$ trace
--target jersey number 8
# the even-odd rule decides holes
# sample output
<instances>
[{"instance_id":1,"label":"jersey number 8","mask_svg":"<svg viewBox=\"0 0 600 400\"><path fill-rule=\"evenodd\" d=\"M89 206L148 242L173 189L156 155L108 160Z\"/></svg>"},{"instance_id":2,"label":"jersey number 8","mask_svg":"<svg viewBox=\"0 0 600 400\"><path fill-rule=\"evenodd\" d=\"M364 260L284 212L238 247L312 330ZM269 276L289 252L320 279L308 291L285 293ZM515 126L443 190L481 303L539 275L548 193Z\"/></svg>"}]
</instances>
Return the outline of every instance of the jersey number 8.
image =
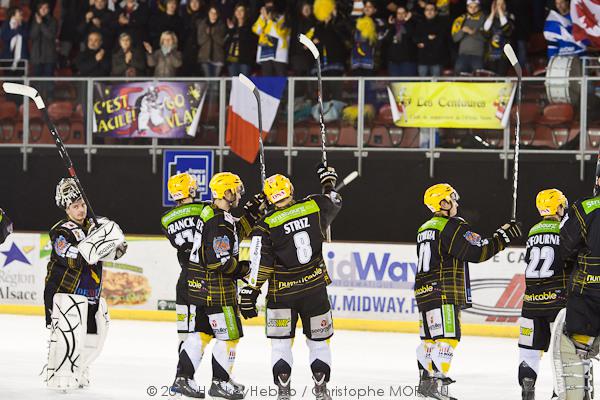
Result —
<instances>
[{"instance_id":1,"label":"jersey number 8","mask_svg":"<svg viewBox=\"0 0 600 400\"><path fill-rule=\"evenodd\" d=\"M310 242L310 237L308 233L304 231L301 231L294 234L293 239L296 248L298 260L300 264L307 264L312 258L313 251Z\"/></svg>"},{"instance_id":2,"label":"jersey number 8","mask_svg":"<svg viewBox=\"0 0 600 400\"><path fill-rule=\"evenodd\" d=\"M548 278L554 276L554 271L551 269L552 267L555 255L553 247L546 246L542 247L531 247L529 255L530 261L526 270L526 278L533 279ZM541 260L543 260L543 264L538 268Z\"/></svg>"}]
</instances>

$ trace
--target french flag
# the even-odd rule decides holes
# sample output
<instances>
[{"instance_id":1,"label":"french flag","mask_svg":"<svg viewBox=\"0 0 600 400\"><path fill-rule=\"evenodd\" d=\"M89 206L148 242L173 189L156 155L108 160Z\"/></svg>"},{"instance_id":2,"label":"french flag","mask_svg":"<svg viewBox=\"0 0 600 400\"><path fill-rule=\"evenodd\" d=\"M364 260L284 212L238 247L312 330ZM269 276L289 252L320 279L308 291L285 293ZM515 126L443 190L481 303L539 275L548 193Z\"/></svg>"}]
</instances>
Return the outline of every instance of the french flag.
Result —
<instances>
[{"instance_id":1,"label":"french flag","mask_svg":"<svg viewBox=\"0 0 600 400\"><path fill-rule=\"evenodd\" d=\"M240 80L235 76L232 80L232 85L227 113L226 143L234 153L249 163L254 163L259 150L258 137L258 117L256 97ZM270 130L275 119L277 112L287 81L286 77L250 77L260 94L262 118L263 139Z\"/></svg>"},{"instance_id":2,"label":"french flag","mask_svg":"<svg viewBox=\"0 0 600 400\"><path fill-rule=\"evenodd\" d=\"M572 0L570 12L573 22L573 35L576 40L580 41L588 38L594 47L600 47L600 0Z\"/></svg>"}]
</instances>

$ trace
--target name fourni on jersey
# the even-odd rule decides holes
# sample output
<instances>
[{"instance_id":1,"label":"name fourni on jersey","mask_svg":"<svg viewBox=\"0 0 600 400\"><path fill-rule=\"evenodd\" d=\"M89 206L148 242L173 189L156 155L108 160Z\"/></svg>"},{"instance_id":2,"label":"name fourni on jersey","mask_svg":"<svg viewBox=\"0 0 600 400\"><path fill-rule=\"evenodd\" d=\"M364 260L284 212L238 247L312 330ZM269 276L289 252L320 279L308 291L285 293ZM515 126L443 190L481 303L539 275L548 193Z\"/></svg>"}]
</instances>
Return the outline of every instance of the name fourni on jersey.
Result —
<instances>
[{"instance_id":1,"label":"name fourni on jersey","mask_svg":"<svg viewBox=\"0 0 600 400\"><path fill-rule=\"evenodd\" d=\"M534 245L546 245L550 244L555 245L560 245L560 237L556 234L539 234L531 237L527 240L527 247L530 247Z\"/></svg>"},{"instance_id":2,"label":"name fourni on jersey","mask_svg":"<svg viewBox=\"0 0 600 400\"><path fill-rule=\"evenodd\" d=\"M310 227L308 217L304 217L297 220L294 220L285 224L284 223L284 228L285 234L289 234L296 231L306 228Z\"/></svg>"}]
</instances>

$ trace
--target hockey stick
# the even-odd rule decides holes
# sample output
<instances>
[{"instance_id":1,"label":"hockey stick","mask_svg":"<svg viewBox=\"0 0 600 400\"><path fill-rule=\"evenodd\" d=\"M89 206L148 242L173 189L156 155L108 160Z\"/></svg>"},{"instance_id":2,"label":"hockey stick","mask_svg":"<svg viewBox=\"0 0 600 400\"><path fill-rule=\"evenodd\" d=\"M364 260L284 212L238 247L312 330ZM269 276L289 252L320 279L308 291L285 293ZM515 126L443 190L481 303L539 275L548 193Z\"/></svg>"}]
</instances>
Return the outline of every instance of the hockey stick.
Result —
<instances>
[{"instance_id":1,"label":"hockey stick","mask_svg":"<svg viewBox=\"0 0 600 400\"><path fill-rule=\"evenodd\" d=\"M317 95L318 99L319 109L319 116L320 130L322 142L322 162L326 168L327 166L326 139L326 128L324 122L324 111L322 95L322 81L320 61L320 55L319 51L314 43L307 36L303 34L299 34L298 37L299 41L311 52L316 62L317 71L318 87Z\"/></svg>"},{"instance_id":2,"label":"hockey stick","mask_svg":"<svg viewBox=\"0 0 600 400\"><path fill-rule=\"evenodd\" d=\"M60 156L71 178L73 178L78 188L87 207L90 217L96 226L97 228L99 225L96 216L80 182L74 167L55 125L51 121L44 102L37 90L35 88L21 84L9 82L4 82L2 86L5 92L10 94L21 95L30 98L35 104L38 109L42 112L42 116L44 121L48 127L51 134L54 139Z\"/></svg>"},{"instance_id":3,"label":"hockey stick","mask_svg":"<svg viewBox=\"0 0 600 400\"><path fill-rule=\"evenodd\" d=\"M354 171L349 174L335 187L335 191L339 191L343 188L350 184L353 181L359 176L358 171Z\"/></svg>"},{"instance_id":4,"label":"hockey stick","mask_svg":"<svg viewBox=\"0 0 600 400\"><path fill-rule=\"evenodd\" d=\"M258 134L259 146L259 157L261 177L261 185L264 190L264 184L266 177L264 155L264 148L262 134L263 134L262 123L262 118L261 103L260 94L254 83L247 77L240 72L239 77L240 82L245 86L253 93L255 97L257 102L258 122L259 136Z\"/></svg>"},{"instance_id":5,"label":"hockey stick","mask_svg":"<svg viewBox=\"0 0 600 400\"><path fill-rule=\"evenodd\" d=\"M519 157L520 143L520 113L521 101L522 79L522 69L511 45L507 43L504 47L504 52L517 74L517 90L516 94L517 98L516 119L515 134L514 163L513 186L513 200L511 214L511 220L516 222L517 202L518 180Z\"/></svg>"}]
</instances>

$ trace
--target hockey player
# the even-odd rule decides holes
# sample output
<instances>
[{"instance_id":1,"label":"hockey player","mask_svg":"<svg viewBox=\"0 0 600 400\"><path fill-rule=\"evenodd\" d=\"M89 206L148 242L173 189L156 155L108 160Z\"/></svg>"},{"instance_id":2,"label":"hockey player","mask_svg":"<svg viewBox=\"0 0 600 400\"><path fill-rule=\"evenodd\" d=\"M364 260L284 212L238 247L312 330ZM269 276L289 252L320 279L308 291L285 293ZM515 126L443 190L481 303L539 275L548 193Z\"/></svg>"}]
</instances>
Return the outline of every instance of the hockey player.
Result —
<instances>
[{"instance_id":1,"label":"hockey player","mask_svg":"<svg viewBox=\"0 0 600 400\"><path fill-rule=\"evenodd\" d=\"M418 229L417 240L418 261L415 285L415 296L418 306L421 343L416 350L420 377L418 392L421 396L437 399L449 400L447 386L453 382L448 375L454 351L461 337L460 310L471 307L471 295L468 262L478 263L485 261L501 251L521 235L519 224L515 222L506 223L489 238L483 238L472 230L468 223L457 216L459 195L453 187L447 183L433 185L424 193L424 204L433 212L433 216Z\"/></svg>"},{"instance_id":2,"label":"hockey player","mask_svg":"<svg viewBox=\"0 0 600 400\"><path fill-rule=\"evenodd\" d=\"M173 247L177 249L177 256L181 271L176 287L176 301L177 329L179 338L178 353L188 334L194 331L195 313L195 306L190 304L187 293L187 279L189 258L193 243L195 227L205 204L201 203L194 203L197 189L196 179L187 173L180 173L170 177L168 181L168 192L177 204L163 215L161 219L162 229L165 235L169 240Z\"/></svg>"},{"instance_id":3,"label":"hockey player","mask_svg":"<svg viewBox=\"0 0 600 400\"><path fill-rule=\"evenodd\" d=\"M522 388L522 400L533 400L540 361L543 353L548 351L551 337L551 326L560 310L565 307L567 295L566 290L568 274L565 268L565 264L560 255L560 223L568 207L567 199L559 189L547 189L539 192L536 198L536 206L543 219L530 229L526 246L525 262L528 264L525 273L526 285L520 322L518 381Z\"/></svg>"},{"instance_id":4,"label":"hockey player","mask_svg":"<svg viewBox=\"0 0 600 400\"><path fill-rule=\"evenodd\" d=\"M249 264L238 262L239 241L250 233L250 228L257 219L264 202L264 196L257 195L244 206L244 215L238 220L232 216L231 211L238 206L245 189L241 180L235 173L223 172L214 175L209 184L214 201L202 210L195 234L189 261L188 284L188 295L190 302L196 306L194 334L189 334L181 348L177 370L177 374L172 390L189 397L204 398L204 391L200 391L194 379L194 375L202 358L204 350L213 337L217 339L212 356L213 379L208 393L212 398L239 399L244 398L244 386L233 381L231 375L235 359L237 343L243 334L237 303L237 280L246 276L249 271Z\"/></svg>"},{"instance_id":5,"label":"hockey player","mask_svg":"<svg viewBox=\"0 0 600 400\"><path fill-rule=\"evenodd\" d=\"M554 389L558 399L577 400L593 398L593 382L592 359L598 355L600 344L600 275L600 184L600 178L597 174L594 196L577 201L572 204L562 222L560 233L560 241L561 253L567 265L572 265L573 269L568 286L568 295L566 311L561 311L557 316L553 330L553 365L555 369L555 385Z\"/></svg>"},{"instance_id":6,"label":"hockey player","mask_svg":"<svg viewBox=\"0 0 600 400\"><path fill-rule=\"evenodd\" d=\"M333 167L326 168L321 164L317 171L323 190L323 194L313 195L296 202L293 197L293 187L289 179L282 175L273 175L265 181L264 192L268 200L274 207L257 224L253 232L250 251L251 271L249 284L240 291L240 307L243 318L252 318L257 316L256 302L265 281L269 280L266 309L266 333L272 344L272 368L274 381L278 388L278 400L289 400L292 365L292 347L297 321L301 319L309 350L310 364L315 385L313 392L317 399L330 399L326 387L330 377L331 359L329 340L333 334L333 321L326 286L331 283L322 255L322 248L327 228L332 222L341 208L341 198L335 190L337 175Z\"/></svg>"},{"instance_id":7,"label":"hockey player","mask_svg":"<svg viewBox=\"0 0 600 400\"><path fill-rule=\"evenodd\" d=\"M12 222L6 214L1 208L0 211L0 243L1 245L12 232L13 230L13 226Z\"/></svg>"},{"instance_id":8,"label":"hockey player","mask_svg":"<svg viewBox=\"0 0 600 400\"><path fill-rule=\"evenodd\" d=\"M107 332L109 319L106 303L100 296L102 281L102 262L90 265L86 260L78 247L96 227L87 214L87 206L78 187L73 178L63 178L57 185L55 198L57 206L65 211L66 217L52 227L49 234L52 248L45 282L44 297L46 326L51 329L47 369L47 383L49 387L65 390L89 385L88 366L100 353ZM102 260L116 260L125 254L128 245L124 242L117 246L110 255Z\"/></svg>"}]
</instances>

